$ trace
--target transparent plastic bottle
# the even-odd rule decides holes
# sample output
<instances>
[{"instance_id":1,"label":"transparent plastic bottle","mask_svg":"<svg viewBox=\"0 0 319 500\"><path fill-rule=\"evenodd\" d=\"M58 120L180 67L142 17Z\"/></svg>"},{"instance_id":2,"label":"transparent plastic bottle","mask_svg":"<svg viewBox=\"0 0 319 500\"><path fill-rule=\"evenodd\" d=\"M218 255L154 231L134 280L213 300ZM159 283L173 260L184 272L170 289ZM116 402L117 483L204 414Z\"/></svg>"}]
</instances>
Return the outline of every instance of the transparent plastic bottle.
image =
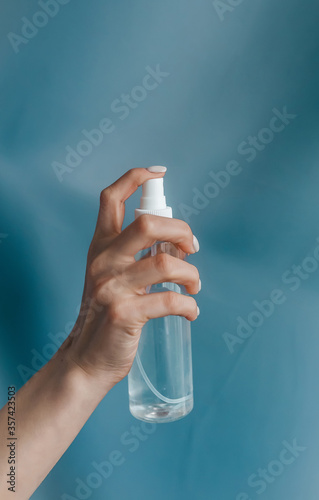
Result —
<instances>
[{"instance_id":1,"label":"transparent plastic bottle","mask_svg":"<svg viewBox=\"0 0 319 500\"><path fill-rule=\"evenodd\" d=\"M128 376L129 404L131 414L138 419L149 422L160 423L175 421L187 415L193 409L193 384L192 367L191 328L190 321L181 316L170 315L165 317L150 319L143 327L136 356ZM143 195L141 199L141 209L136 209L136 217L146 212L171 217L171 208L164 206L160 209L155 202L158 198L157 194L163 191L163 178L153 180L162 182L154 186L144 185L153 182L148 180L143 186ZM187 255L170 242L160 242L154 244L150 249L146 249L137 254L136 259L142 258L148 254L153 256L159 253L167 253L175 257L186 260ZM147 293L171 291L187 294L184 286L169 282L147 286ZM153 208L143 208L143 201L151 192L153 196ZM146 203L152 207L151 196Z\"/></svg>"}]
</instances>

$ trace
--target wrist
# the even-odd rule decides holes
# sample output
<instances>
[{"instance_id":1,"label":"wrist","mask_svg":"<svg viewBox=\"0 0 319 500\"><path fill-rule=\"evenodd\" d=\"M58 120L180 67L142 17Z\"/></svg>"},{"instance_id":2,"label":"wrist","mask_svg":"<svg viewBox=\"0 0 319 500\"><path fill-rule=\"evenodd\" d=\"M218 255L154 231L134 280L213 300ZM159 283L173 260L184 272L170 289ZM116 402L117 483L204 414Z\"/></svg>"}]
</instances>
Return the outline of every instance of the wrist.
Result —
<instances>
[{"instance_id":1,"label":"wrist","mask_svg":"<svg viewBox=\"0 0 319 500\"><path fill-rule=\"evenodd\" d=\"M57 355L58 364L63 366L65 376L77 386L82 388L83 392L89 393L93 396L100 400L112 389L117 382L111 372L104 371L100 373L94 370L90 371L84 368L75 356L71 345L63 350L58 350Z\"/></svg>"}]
</instances>

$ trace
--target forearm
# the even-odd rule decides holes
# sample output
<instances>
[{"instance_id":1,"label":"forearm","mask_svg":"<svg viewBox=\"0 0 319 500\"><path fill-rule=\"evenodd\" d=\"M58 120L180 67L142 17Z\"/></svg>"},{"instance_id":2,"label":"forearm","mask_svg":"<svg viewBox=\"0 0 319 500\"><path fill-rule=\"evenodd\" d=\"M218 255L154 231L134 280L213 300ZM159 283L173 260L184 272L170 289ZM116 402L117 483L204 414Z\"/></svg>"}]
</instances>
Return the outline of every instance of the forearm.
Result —
<instances>
[{"instance_id":1,"label":"forearm","mask_svg":"<svg viewBox=\"0 0 319 500\"><path fill-rule=\"evenodd\" d=\"M114 384L106 380L105 384L97 383L80 368L69 359L66 351L60 350L49 362L26 383L16 394L16 435L17 439L16 472L17 485L15 496L15 500L24 500L28 498L43 480L72 442L101 400ZM8 491L7 475L9 471L7 439L8 410L6 405L0 412L0 499L12 498L12 493Z\"/></svg>"}]
</instances>

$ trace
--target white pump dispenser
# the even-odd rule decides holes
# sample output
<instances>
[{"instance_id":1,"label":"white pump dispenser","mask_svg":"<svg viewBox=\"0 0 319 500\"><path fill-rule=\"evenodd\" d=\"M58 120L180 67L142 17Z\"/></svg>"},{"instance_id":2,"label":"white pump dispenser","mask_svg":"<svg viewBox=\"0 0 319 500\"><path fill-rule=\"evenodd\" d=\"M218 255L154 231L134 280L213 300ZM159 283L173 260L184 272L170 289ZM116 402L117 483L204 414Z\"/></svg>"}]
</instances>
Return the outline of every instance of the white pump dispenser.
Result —
<instances>
[{"instance_id":1,"label":"white pump dispenser","mask_svg":"<svg viewBox=\"0 0 319 500\"><path fill-rule=\"evenodd\" d=\"M142 187L142 195L140 199L140 208L135 209L135 219L139 216L146 213L166 217L172 218L172 208L166 205L166 198L164 192L163 178L158 178L154 179L151 179L145 182Z\"/></svg>"}]
</instances>

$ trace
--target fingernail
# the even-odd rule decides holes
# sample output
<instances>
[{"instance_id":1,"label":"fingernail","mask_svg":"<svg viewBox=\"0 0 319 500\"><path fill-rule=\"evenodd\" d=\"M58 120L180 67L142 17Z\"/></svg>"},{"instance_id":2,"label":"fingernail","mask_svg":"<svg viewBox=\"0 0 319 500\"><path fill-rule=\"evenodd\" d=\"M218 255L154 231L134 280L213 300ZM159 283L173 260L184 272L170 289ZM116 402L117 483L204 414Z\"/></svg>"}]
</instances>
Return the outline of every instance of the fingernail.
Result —
<instances>
[{"instance_id":1,"label":"fingernail","mask_svg":"<svg viewBox=\"0 0 319 500\"><path fill-rule=\"evenodd\" d=\"M148 171L154 173L159 173L166 172L167 168L164 166L151 166L147 168Z\"/></svg>"},{"instance_id":2,"label":"fingernail","mask_svg":"<svg viewBox=\"0 0 319 500\"><path fill-rule=\"evenodd\" d=\"M198 291L202 290L201 289L201 280L199 279Z\"/></svg>"},{"instance_id":3,"label":"fingernail","mask_svg":"<svg viewBox=\"0 0 319 500\"><path fill-rule=\"evenodd\" d=\"M197 316L199 316L200 312L200 310L198 306L197 307Z\"/></svg>"},{"instance_id":4,"label":"fingernail","mask_svg":"<svg viewBox=\"0 0 319 500\"><path fill-rule=\"evenodd\" d=\"M198 252L200 247L199 244L198 240L194 234L193 236L193 245L195 252Z\"/></svg>"}]
</instances>

